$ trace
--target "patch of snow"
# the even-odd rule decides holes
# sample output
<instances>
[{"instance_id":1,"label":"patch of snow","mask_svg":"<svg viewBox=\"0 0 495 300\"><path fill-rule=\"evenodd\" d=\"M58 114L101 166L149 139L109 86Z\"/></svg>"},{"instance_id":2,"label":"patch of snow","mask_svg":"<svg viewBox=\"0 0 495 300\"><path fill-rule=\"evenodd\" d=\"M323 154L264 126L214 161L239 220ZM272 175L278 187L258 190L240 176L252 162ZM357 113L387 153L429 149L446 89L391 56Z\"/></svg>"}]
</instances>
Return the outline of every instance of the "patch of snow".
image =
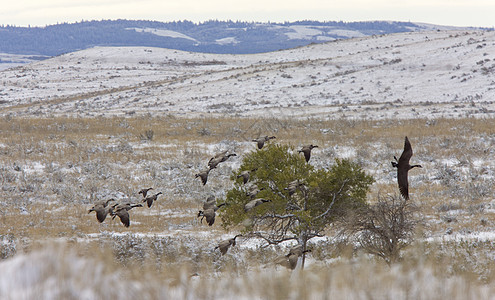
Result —
<instances>
[{"instance_id":1,"label":"patch of snow","mask_svg":"<svg viewBox=\"0 0 495 300\"><path fill-rule=\"evenodd\" d=\"M365 37L366 35L358 31L348 30L335 29L328 32L328 34L333 35L337 35L342 37L351 38L356 38Z\"/></svg>"},{"instance_id":2,"label":"patch of snow","mask_svg":"<svg viewBox=\"0 0 495 300\"><path fill-rule=\"evenodd\" d=\"M356 156L356 150L354 147L344 146L340 146L336 145L334 148L334 150L338 157L341 158L346 159L351 158Z\"/></svg>"},{"instance_id":3,"label":"patch of snow","mask_svg":"<svg viewBox=\"0 0 495 300\"><path fill-rule=\"evenodd\" d=\"M289 39L311 39L315 36L318 36L323 34L324 32L311 26L298 25L288 26L288 28L293 31L289 32L286 32L285 35L287 35Z\"/></svg>"},{"instance_id":4,"label":"patch of snow","mask_svg":"<svg viewBox=\"0 0 495 300\"><path fill-rule=\"evenodd\" d=\"M165 29L147 28L127 28L127 30L134 30L137 32L143 32L165 37L177 38L181 38L191 40L197 42L199 42L197 40L193 38L179 32L174 31Z\"/></svg>"},{"instance_id":5,"label":"patch of snow","mask_svg":"<svg viewBox=\"0 0 495 300\"><path fill-rule=\"evenodd\" d=\"M332 41L336 40L335 38L327 36L317 36L316 39L320 41Z\"/></svg>"},{"instance_id":6,"label":"patch of snow","mask_svg":"<svg viewBox=\"0 0 495 300\"><path fill-rule=\"evenodd\" d=\"M460 233L456 233L448 235L444 235L439 237L432 237L425 239L425 241L430 242L454 241L456 242L466 241L494 241L495 239L495 232L490 231L488 232L479 232L464 234Z\"/></svg>"},{"instance_id":7,"label":"patch of snow","mask_svg":"<svg viewBox=\"0 0 495 300\"><path fill-rule=\"evenodd\" d=\"M240 42L234 37L225 37L227 38L218 39L217 38L216 43L220 45L234 44L238 44Z\"/></svg>"}]
</instances>

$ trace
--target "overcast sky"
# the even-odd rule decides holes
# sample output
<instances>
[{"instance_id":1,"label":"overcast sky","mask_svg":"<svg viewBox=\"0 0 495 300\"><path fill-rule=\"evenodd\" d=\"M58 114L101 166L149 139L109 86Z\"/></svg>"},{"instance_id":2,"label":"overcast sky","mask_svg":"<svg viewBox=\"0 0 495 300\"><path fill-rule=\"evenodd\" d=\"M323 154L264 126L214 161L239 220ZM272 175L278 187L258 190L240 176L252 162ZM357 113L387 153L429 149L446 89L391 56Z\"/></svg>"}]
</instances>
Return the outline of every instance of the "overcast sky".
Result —
<instances>
[{"instance_id":1,"label":"overcast sky","mask_svg":"<svg viewBox=\"0 0 495 300\"><path fill-rule=\"evenodd\" d=\"M42 26L65 22L75 22L83 20L120 19L167 21L187 20L198 22L214 19L227 20L274 22L305 20L334 21L359 21L382 20L422 22L440 25L494 27L495 23L495 0L336 0L304 0L300 1L290 0L279 1L269 0L123 0L0 0L0 24L23 26Z\"/></svg>"}]
</instances>

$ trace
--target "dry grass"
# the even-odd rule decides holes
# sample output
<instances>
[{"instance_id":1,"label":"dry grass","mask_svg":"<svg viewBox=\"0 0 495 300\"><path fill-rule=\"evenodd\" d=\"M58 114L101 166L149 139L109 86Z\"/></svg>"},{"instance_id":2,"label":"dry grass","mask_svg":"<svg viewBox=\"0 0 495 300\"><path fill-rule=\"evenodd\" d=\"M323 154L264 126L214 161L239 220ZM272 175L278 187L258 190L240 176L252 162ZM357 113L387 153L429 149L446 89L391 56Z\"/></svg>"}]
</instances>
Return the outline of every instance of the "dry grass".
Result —
<instances>
[{"instance_id":1,"label":"dry grass","mask_svg":"<svg viewBox=\"0 0 495 300\"><path fill-rule=\"evenodd\" d=\"M160 299L164 298L181 299L230 299L234 296L249 299L325 299L329 298L348 299L490 299L495 291L492 285L485 285L466 275L462 276L446 274L445 269L441 264L434 264L426 260L406 262L389 267L384 264L359 255L351 261L339 261L329 264L311 266L303 271L295 269L292 273L284 269L267 269L253 268L249 270L241 269L230 261L224 258L202 259L202 267L195 267L193 263L183 262L181 266L165 263L158 268L148 264L154 259L146 258L142 261L134 261L116 262L111 259L112 253L103 248L91 248L83 251L79 248L63 246L49 246L33 252L25 259L30 267L41 271L31 275L28 280L19 273L29 271L25 268L13 268L11 264L4 265L9 273L3 272L0 276L0 281L5 282L6 276L20 277L19 281L8 281L6 289L0 290L0 297L9 297L20 293L32 297L36 295L44 299L76 299L82 295L104 299L136 299ZM221 270L215 270L215 264L229 265Z\"/></svg>"},{"instance_id":2,"label":"dry grass","mask_svg":"<svg viewBox=\"0 0 495 300\"><path fill-rule=\"evenodd\" d=\"M408 259L391 270L395 279L390 277L388 267L372 258L358 256L337 244L322 244L313 251L313 259L341 258L342 262L332 262L330 270L319 262L298 276L280 271L273 273L264 269L277 254L277 249L232 249L234 255L221 257L213 249L222 233L220 218L212 227L199 224L196 214L203 200L211 193L220 199L231 185L229 176L244 154L256 148L250 139L266 134L278 136L275 142L297 146L312 143L321 146L313 154L311 163L319 167L328 167L335 156L348 156L359 161L377 180L370 195L370 201L381 195L396 194L395 172L389 163L394 155L400 155L405 134L410 138L415 152L412 161L423 165L423 169L413 169L410 174L411 198L420 205L425 225L418 237L441 236L446 233L493 232L495 221L492 180L495 175L492 159L495 140L494 119L466 119L354 121L291 120L287 119L179 118L170 116L165 118L142 117L128 118L0 118L0 244L2 259L24 251L30 252L42 245L59 240L68 241L84 258L97 249L101 252L96 259L109 265L110 273L116 269L133 270L128 279L152 290L150 299L165 292L153 286L164 281L182 297L210 299L219 296L218 290L211 288L206 274L213 272L222 280L221 286L232 283L229 277L236 273L230 292L262 298L280 299L318 297L375 298L406 297L434 299L447 297L451 299L485 298L486 284L494 282L493 241L455 240L419 243L406 251ZM125 228L117 219L98 224L93 213L88 215L87 210L96 199L127 198L139 201L137 190L149 186L164 193L151 208L138 208L131 211L131 227ZM193 174L206 166L206 161L217 151L228 149L239 154L238 158L215 169L207 185L202 186ZM422 291L408 279L415 278L426 285L428 276L435 276L432 285L441 289L438 294L428 290ZM387 284L397 289L397 294L386 291ZM184 287L193 287L188 297ZM205 289L205 296L197 295ZM194 272L201 276L189 277ZM295 282L300 276L303 283Z\"/></svg>"}]
</instances>

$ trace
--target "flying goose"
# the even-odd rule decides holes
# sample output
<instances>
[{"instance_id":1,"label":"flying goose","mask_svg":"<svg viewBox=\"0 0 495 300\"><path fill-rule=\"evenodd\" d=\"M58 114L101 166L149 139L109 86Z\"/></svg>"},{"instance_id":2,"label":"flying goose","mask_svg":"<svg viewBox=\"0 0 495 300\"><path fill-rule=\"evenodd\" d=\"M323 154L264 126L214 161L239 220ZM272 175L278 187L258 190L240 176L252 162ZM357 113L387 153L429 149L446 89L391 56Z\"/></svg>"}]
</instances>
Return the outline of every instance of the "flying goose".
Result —
<instances>
[{"instance_id":1,"label":"flying goose","mask_svg":"<svg viewBox=\"0 0 495 300\"><path fill-rule=\"evenodd\" d=\"M304 253L311 252L311 250L309 249L303 251L302 249L302 245L297 245L299 246L292 247L289 252L289 253L283 256L278 257L275 261L275 263L286 267L292 270L296 268L299 257L303 255Z\"/></svg>"},{"instance_id":2,"label":"flying goose","mask_svg":"<svg viewBox=\"0 0 495 300\"><path fill-rule=\"evenodd\" d=\"M129 227L130 223L130 220L128 211L136 207L143 207L143 205L141 204L134 204L127 202L125 203L121 203L114 205L112 215L112 219L114 219L118 215L122 223L125 227Z\"/></svg>"},{"instance_id":3,"label":"flying goose","mask_svg":"<svg viewBox=\"0 0 495 300\"><path fill-rule=\"evenodd\" d=\"M251 170L246 170L242 171L238 176L237 174L237 178L242 178L243 180L243 184L245 184L249 181L250 177L250 174L258 169L259 168L255 168Z\"/></svg>"},{"instance_id":4,"label":"flying goose","mask_svg":"<svg viewBox=\"0 0 495 300\"><path fill-rule=\"evenodd\" d=\"M95 210L96 214L96 217L98 221L98 222L102 223L106 218L106 216L110 213L112 213L113 208L107 204L111 203L109 202L116 201L112 198L105 201L106 200L101 200L94 203L93 207L88 210L88 214Z\"/></svg>"},{"instance_id":5,"label":"flying goose","mask_svg":"<svg viewBox=\"0 0 495 300\"><path fill-rule=\"evenodd\" d=\"M259 137L255 139L252 140L252 141L257 143L257 145L258 149L262 149L264 145L264 143L270 140L270 139L274 139L277 137L273 136L262 136L264 137Z\"/></svg>"},{"instance_id":6,"label":"flying goose","mask_svg":"<svg viewBox=\"0 0 495 300\"><path fill-rule=\"evenodd\" d=\"M406 135L405 140L404 149L399 159L394 156L395 161L391 162L393 167L397 168L397 177L399 189L401 194L405 200L409 200L408 185L408 171L413 168L417 167L422 168L422 165L409 165L409 161L413 154L412 147Z\"/></svg>"},{"instance_id":7,"label":"flying goose","mask_svg":"<svg viewBox=\"0 0 495 300\"><path fill-rule=\"evenodd\" d=\"M289 182L287 188L284 188L284 190L287 190L289 194L289 196L291 196L296 192L298 188L300 188L302 189L306 187L304 183L300 180L299 179Z\"/></svg>"},{"instance_id":8,"label":"flying goose","mask_svg":"<svg viewBox=\"0 0 495 300\"><path fill-rule=\"evenodd\" d=\"M152 190L153 188L151 187L149 188L144 188L139 191L138 194L142 194L144 199L145 198L146 198L148 191Z\"/></svg>"},{"instance_id":9,"label":"flying goose","mask_svg":"<svg viewBox=\"0 0 495 300\"><path fill-rule=\"evenodd\" d=\"M210 170L216 168L219 163L224 162L228 159L233 156L237 156L235 153L227 154L227 151L223 151L225 152L219 153L213 157L209 160L208 165Z\"/></svg>"},{"instance_id":10,"label":"flying goose","mask_svg":"<svg viewBox=\"0 0 495 300\"><path fill-rule=\"evenodd\" d=\"M221 241L214 249L219 249L222 255L226 254L230 246L234 246L236 245L236 241L235 241L237 237L241 236L240 234L233 237L233 238Z\"/></svg>"},{"instance_id":11,"label":"flying goose","mask_svg":"<svg viewBox=\"0 0 495 300\"><path fill-rule=\"evenodd\" d=\"M213 208L217 207L216 205L215 196L211 195L212 196L209 196L203 204L203 210L210 209L208 208ZM218 209L219 208L215 209L218 210ZM222 206L224 205L223 203Z\"/></svg>"},{"instance_id":12,"label":"flying goose","mask_svg":"<svg viewBox=\"0 0 495 300\"><path fill-rule=\"evenodd\" d=\"M244 211L247 212L251 210L255 207L262 204L267 202L271 202L271 200L269 200L261 198L257 198L257 199L252 200L247 203L244 207Z\"/></svg>"},{"instance_id":13,"label":"flying goose","mask_svg":"<svg viewBox=\"0 0 495 300\"><path fill-rule=\"evenodd\" d=\"M262 190L264 190L264 188L258 188L258 186L256 185L251 185L253 186L249 186L247 191L246 192L246 197L247 195L250 199L254 199L258 193Z\"/></svg>"},{"instance_id":14,"label":"flying goose","mask_svg":"<svg viewBox=\"0 0 495 300\"><path fill-rule=\"evenodd\" d=\"M318 147L317 145L314 145L310 144L312 145L307 145L303 146L301 150L298 150L298 153L301 153L301 151L304 155L306 162L309 162L311 155L311 150Z\"/></svg>"},{"instance_id":15,"label":"flying goose","mask_svg":"<svg viewBox=\"0 0 495 300\"><path fill-rule=\"evenodd\" d=\"M203 210L199 210L197 217L202 217L200 221L202 224L202 220L205 218L208 225L211 226L213 225L215 220L216 212L219 208L225 205L226 205L226 203L222 203L218 205L216 205L214 201L215 200L211 201L211 197L209 197L210 201L207 200L203 205Z\"/></svg>"},{"instance_id":16,"label":"flying goose","mask_svg":"<svg viewBox=\"0 0 495 300\"><path fill-rule=\"evenodd\" d=\"M209 226L211 226L214 224L215 218L215 211L213 208L209 208L209 209L199 211L198 216L198 217L202 217L201 219L201 223L204 218L206 218L206 221Z\"/></svg>"},{"instance_id":17,"label":"flying goose","mask_svg":"<svg viewBox=\"0 0 495 300\"><path fill-rule=\"evenodd\" d=\"M207 183L208 175L210 170L209 168L207 169L202 171L196 174L195 173L195 178L200 177L203 185L205 185Z\"/></svg>"},{"instance_id":18,"label":"flying goose","mask_svg":"<svg viewBox=\"0 0 495 300\"><path fill-rule=\"evenodd\" d=\"M156 201L158 196L162 194L162 192L158 192L160 193L156 193L155 195L151 196L148 197L143 199L142 202L147 202L147 206L150 208L152 205L154 201Z\"/></svg>"}]
</instances>

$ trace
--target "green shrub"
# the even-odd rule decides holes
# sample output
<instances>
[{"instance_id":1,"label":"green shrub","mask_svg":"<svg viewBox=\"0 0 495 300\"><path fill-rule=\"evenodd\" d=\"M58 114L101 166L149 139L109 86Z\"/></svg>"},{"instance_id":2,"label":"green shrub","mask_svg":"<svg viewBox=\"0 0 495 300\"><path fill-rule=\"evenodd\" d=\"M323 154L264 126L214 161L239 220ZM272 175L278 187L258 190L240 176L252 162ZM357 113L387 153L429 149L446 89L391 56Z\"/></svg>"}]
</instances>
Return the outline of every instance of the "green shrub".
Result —
<instances>
[{"instance_id":1,"label":"green shrub","mask_svg":"<svg viewBox=\"0 0 495 300\"><path fill-rule=\"evenodd\" d=\"M358 164L346 159L336 159L331 169L316 169L310 164L305 162L303 156L295 151L294 147L286 145L270 145L247 154L244 158L240 169L231 176L231 180L235 181L234 187L227 192L225 209L219 212L223 222L223 226L227 229L242 224L244 233L259 237L271 244L293 239L305 246L307 240L320 235L325 228L334 221L336 217L351 209L355 209L364 205L369 187L373 182L373 178L365 173ZM270 200L248 211L244 211L244 205L253 199L245 194L251 186L257 186L261 191L254 197ZM250 177L250 181L245 186L241 179L236 179L241 171L257 169ZM289 183L298 180L301 184L291 196L287 188Z\"/></svg>"}]
</instances>

